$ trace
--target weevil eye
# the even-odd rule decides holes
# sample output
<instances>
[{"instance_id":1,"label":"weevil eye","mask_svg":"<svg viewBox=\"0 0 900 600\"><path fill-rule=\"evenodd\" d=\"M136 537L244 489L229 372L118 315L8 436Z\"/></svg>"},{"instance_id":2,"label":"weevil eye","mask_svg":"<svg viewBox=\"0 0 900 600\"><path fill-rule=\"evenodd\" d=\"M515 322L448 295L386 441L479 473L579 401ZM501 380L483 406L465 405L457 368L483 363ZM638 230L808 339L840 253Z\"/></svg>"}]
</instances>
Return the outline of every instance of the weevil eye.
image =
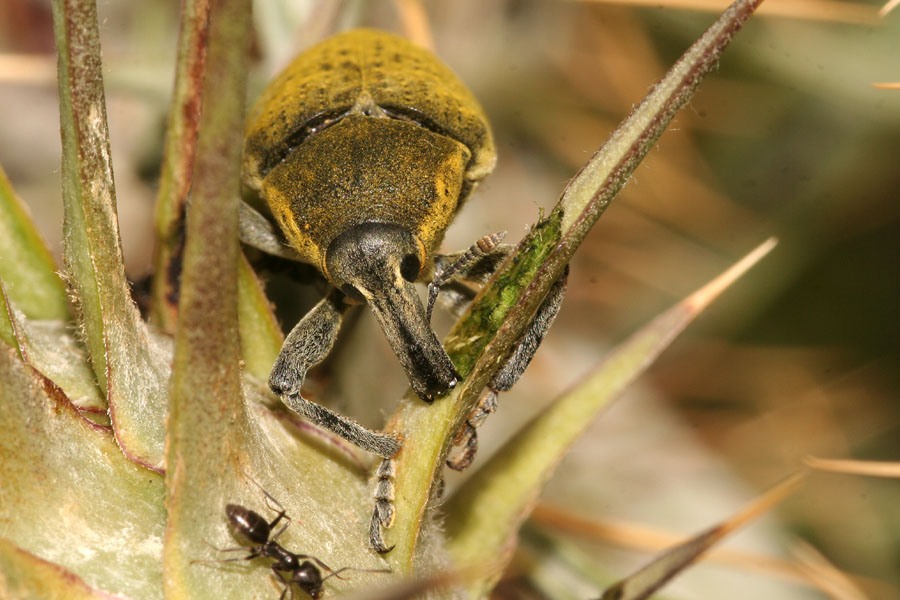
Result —
<instances>
[{"instance_id":1,"label":"weevil eye","mask_svg":"<svg viewBox=\"0 0 900 600\"><path fill-rule=\"evenodd\" d=\"M402 276L406 281L413 282L416 280L420 271L421 265L419 258L413 254L408 254L402 258L400 266L400 272Z\"/></svg>"}]
</instances>

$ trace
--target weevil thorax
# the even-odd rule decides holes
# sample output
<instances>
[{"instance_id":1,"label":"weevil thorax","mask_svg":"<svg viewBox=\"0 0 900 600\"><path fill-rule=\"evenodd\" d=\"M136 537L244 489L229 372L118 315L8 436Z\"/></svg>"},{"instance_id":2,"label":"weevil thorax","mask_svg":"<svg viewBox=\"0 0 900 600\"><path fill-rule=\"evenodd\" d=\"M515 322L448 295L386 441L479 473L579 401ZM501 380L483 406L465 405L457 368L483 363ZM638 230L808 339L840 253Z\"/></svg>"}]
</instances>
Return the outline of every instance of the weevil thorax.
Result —
<instances>
[{"instance_id":1,"label":"weevil thorax","mask_svg":"<svg viewBox=\"0 0 900 600\"><path fill-rule=\"evenodd\" d=\"M413 244L420 272L424 272L445 231L474 185L492 170L495 160L493 141L484 113L472 95L450 70L427 51L393 35L371 30L355 30L331 38L300 55L265 91L252 109L245 133L244 182L261 194L284 233L303 259L319 268L338 288L345 282L334 278L335 260L327 255L332 244L350 231L365 231L367 243L373 243L372 230L360 227L372 223L390 226L391 235L380 240ZM410 253L406 247L396 249L401 259Z\"/></svg>"},{"instance_id":2,"label":"weevil thorax","mask_svg":"<svg viewBox=\"0 0 900 600\"><path fill-rule=\"evenodd\" d=\"M424 253L420 258L422 266L439 243L456 212L463 185L464 168L471 155L464 145L407 122L353 113L303 143L270 172L263 182L262 192L286 237L302 255L331 279L326 258L328 247L342 234L366 223L379 223L402 227L417 239Z\"/></svg>"}]
</instances>

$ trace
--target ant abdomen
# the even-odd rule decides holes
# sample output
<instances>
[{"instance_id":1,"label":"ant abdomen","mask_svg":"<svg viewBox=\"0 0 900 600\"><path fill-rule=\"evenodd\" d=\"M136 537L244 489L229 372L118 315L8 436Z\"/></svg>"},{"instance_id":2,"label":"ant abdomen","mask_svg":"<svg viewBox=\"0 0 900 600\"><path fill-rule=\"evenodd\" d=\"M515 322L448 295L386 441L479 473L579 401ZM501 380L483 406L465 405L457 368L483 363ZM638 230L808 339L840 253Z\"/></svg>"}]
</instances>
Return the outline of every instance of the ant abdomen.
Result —
<instances>
[{"instance_id":1,"label":"ant abdomen","mask_svg":"<svg viewBox=\"0 0 900 600\"><path fill-rule=\"evenodd\" d=\"M242 506L229 503L226 507L226 513L232 533L241 541L247 540L252 545L264 544L268 541L271 531L269 522L263 517L257 513Z\"/></svg>"}]
</instances>

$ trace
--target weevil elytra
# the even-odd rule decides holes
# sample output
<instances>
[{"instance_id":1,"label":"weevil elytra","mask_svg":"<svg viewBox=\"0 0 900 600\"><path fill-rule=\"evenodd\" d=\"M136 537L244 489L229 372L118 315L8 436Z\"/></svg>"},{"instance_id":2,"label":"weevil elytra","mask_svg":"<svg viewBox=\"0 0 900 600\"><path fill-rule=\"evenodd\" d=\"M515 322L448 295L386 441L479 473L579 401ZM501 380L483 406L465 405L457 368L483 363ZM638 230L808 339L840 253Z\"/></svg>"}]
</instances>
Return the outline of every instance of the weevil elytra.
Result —
<instances>
[{"instance_id":1,"label":"weevil elytra","mask_svg":"<svg viewBox=\"0 0 900 600\"><path fill-rule=\"evenodd\" d=\"M243 179L259 195L279 227L245 203L241 208L241 240L250 246L315 266L334 288L289 332L270 376L269 385L294 411L371 452L389 459L401 448L393 436L370 431L355 422L303 398L300 391L307 370L330 353L347 305L365 303L371 308L416 393L427 403L452 388L460 377L429 324L430 310L438 291L467 280L483 284L511 249L494 236L485 236L468 251L452 255L435 254L449 225L477 183L493 170L496 158L491 131L482 108L461 81L431 53L391 34L369 30L354 30L331 38L299 55L266 89L251 110L245 132ZM562 282L538 313L534 323L489 386L493 392L508 389L522 373L558 309L563 290ZM376 493L379 526L390 524L386 477ZM413 283L431 279L427 312L419 299ZM474 426L460 441L470 461L474 442ZM373 546L384 549L373 533Z\"/></svg>"}]
</instances>

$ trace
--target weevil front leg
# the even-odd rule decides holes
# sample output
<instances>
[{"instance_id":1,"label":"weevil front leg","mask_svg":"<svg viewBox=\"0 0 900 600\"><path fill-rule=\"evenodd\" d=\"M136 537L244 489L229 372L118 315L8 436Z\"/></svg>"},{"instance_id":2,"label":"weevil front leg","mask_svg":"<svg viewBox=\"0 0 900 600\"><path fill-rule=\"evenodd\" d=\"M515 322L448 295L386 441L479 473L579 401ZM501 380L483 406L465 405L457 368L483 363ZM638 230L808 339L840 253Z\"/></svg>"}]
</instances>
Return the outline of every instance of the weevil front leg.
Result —
<instances>
[{"instance_id":1,"label":"weevil front leg","mask_svg":"<svg viewBox=\"0 0 900 600\"><path fill-rule=\"evenodd\" d=\"M315 424L331 431L361 448L385 458L395 455L400 450L400 442L391 435L371 431L358 423L302 397L301 388L308 369L325 358L333 347L347 305L341 292L334 290L302 318L286 338L269 378L269 386L289 408Z\"/></svg>"},{"instance_id":2,"label":"weevil front leg","mask_svg":"<svg viewBox=\"0 0 900 600\"><path fill-rule=\"evenodd\" d=\"M484 236L478 240L466 251L454 254L436 256L433 278L428 287L428 298L426 308L426 318L430 321L434 304L440 293L450 291L453 295L452 306L461 305L466 297L469 301L475 296L466 294L465 288L456 290L450 286L460 281L484 284L512 250L514 246L499 244L507 233L503 231Z\"/></svg>"}]
</instances>

